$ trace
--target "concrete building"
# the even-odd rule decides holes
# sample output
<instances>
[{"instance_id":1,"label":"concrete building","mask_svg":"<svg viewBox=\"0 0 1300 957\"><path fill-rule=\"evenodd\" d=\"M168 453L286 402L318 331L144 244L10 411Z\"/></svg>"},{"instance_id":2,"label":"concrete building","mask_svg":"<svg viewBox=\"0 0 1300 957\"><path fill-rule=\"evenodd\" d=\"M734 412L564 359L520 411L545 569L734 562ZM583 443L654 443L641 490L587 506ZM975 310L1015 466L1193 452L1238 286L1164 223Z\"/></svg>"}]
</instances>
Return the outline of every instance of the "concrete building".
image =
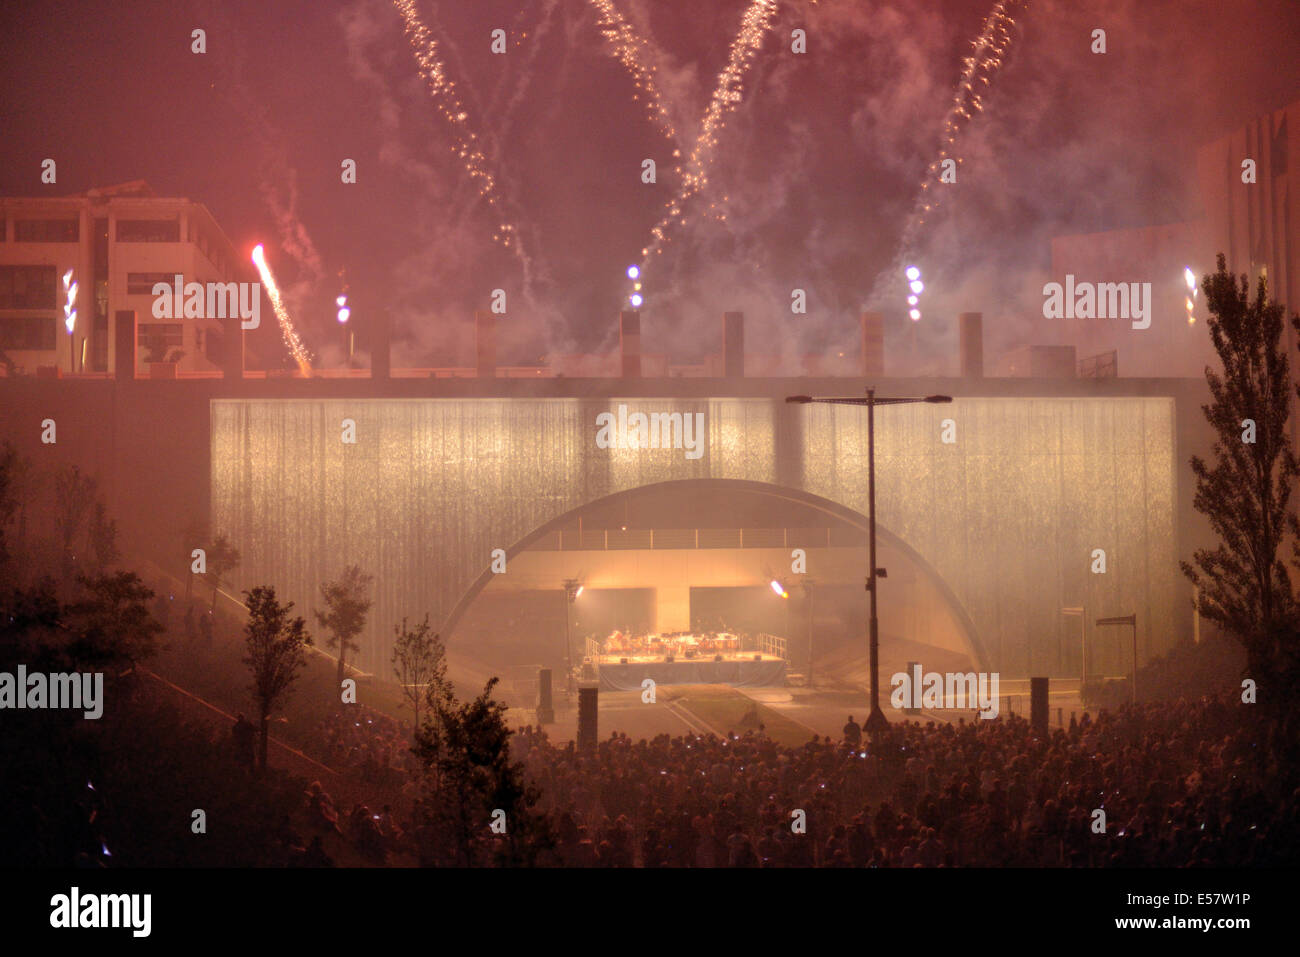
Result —
<instances>
[{"instance_id":1,"label":"concrete building","mask_svg":"<svg viewBox=\"0 0 1300 957\"><path fill-rule=\"evenodd\" d=\"M146 183L138 181L67 197L0 198L0 362L8 375L108 373L116 363L117 323L137 319L137 369L165 377L180 372L213 372L219 370L225 341L239 326L219 320L183 318L156 320L153 315L153 285L158 282L172 284L176 274L199 283L257 280L205 207L188 199L157 197ZM65 275L75 284L75 324L71 331L65 328Z\"/></svg>"}]
</instances>

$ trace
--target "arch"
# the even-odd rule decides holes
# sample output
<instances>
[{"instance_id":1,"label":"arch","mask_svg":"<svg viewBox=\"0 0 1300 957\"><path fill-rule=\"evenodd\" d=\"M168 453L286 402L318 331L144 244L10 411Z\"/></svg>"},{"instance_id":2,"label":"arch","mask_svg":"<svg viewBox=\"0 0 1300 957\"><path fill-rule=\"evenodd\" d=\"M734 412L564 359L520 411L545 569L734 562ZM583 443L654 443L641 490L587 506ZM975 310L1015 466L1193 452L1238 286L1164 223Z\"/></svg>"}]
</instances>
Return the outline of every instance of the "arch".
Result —
<instances>
[{"instance_id":1,"label":"arch","mask_svg":"<svg viewBox=\"0 0 1300 957\"><path fill-rule=\"evenodd\" d=\"M784 486L750 480L706 478L698 479L672 480L644 485L610 494L571 509L535 529L506 549L507 562L548 534L562 528L580 513L592 508L630 500L648 491L669 489L686 493L692 490L731 490L747 492L810 507L865 533L869 532L869 519L855 510L814 494ZM877 537L902 553L918 568L947 604L972 651L979 669L988 670L988 656L972 620L956 595L928 561L902 539L877 521ZM441 634L448 639L472 602L494 577L489 564L464 592L443 623Z\"/></svg>"}]
</instances>

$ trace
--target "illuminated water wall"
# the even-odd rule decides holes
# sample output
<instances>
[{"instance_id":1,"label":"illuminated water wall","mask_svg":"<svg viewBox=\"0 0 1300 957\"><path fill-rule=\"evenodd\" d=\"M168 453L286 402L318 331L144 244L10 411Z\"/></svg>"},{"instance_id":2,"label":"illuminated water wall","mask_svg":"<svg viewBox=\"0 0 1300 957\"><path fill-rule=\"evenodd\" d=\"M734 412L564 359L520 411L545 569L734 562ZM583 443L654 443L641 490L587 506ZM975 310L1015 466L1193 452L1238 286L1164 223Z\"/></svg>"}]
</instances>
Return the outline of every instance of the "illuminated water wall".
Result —
<instances>
[{"instance_id":1,"label":"illuminated water wall","mask_svg":"<svg viewBox=\"0 0 1300 957\"><path fill-rule=\"evenodd\" d=\"M540 525L609 494L663 481L706 478L785 484L865 512L865 411L849 407L791 407L766 399L597 399L216 400L211 404L213 527L227 532L243 553L237 587L270 582L306 616L318 605L318 585L352 561L376 576L375 600L359 666L386 674L394 622L428 613L437 627L469 585L488 566L493 548L507 549ZM1139 614L1141 654L1162 652L1175 595L1173 400L1164 398L1118 399L967 399L948 406L902 406L877 411L878 519L933 564L968 612L995 666L1010 674L1046 668L1071 625L1060 618L1061 606L1082 604L1099 615ZM707 445L702 458L688 459L683 449L598 448L596 416L624 404L633 412L704 413ZM1101 633L1093 663L1115 674L1125 670L1122 635ZM1090 573L1093 548L1106 550L1107 573ZM956 423L956 442L940 442L942 419ZM356 444L342 442L344 419L355 422Z\"/></svg>"}]
</instances>

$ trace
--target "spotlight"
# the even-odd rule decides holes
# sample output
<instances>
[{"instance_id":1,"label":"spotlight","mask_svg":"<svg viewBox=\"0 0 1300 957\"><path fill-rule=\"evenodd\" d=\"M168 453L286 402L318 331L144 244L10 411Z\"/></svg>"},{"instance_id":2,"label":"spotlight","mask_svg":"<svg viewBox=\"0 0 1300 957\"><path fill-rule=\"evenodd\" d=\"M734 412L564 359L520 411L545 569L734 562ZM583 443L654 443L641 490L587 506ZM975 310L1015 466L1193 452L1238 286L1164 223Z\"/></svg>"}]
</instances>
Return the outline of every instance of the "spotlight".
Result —
<instances>
[{"instance_id":1,"label":"spotlight","mask_svg":"<svg viewBox=\"0 0 1300 957\"><path fill-rule=\"evenodd\" d=\"M339 324L346 324L350 316L350 309L343 307L338 310L337 317Z\"/></svg>"},{"instance_id":2,"label":"spotlight","mask_svg":"<svg viewBox=\"0 0 1300 957\"><path fill-rule=\"evenodd\" d=\"M921 317L921 313L919 309L914 308L910 310L909 315L912 321L918 321Z\"/></svg>"},{"instance_id":3,"label":"spotlight","mask_svg":"<svg viewBox=\"0 0 1300 957\"><path fill-rule=\"evenodd\" d=\"M341 308L347 306L347 299L346 295L339 295L336 299L336 305Z\"/></svg>"},{"instance_id":4,"label":"spotlight","mask_svg":"<svg viewBox=\"0 0 1300 957\"><path fill-rule=\"evenodd\" d=\"M635 308L640 307L643 301L642 296L638 293L634 293L630 296L629 303Z\"/></svg>"},{"instance_id":5,"label":"spotlight","mask_svg":"<svg viewBox=\"0 0 1300 957\"><path fill-rule=\"evenodd\" d=\"M919 268L915 266L908 266L905 272L906 277L909 281L913 281L919 279L921 274Z\"/></svg>"},{"instance_id":6,"label":"spotlight","mask_svg":"<svg viewBox=\"0 0 1300 957\"><path fill-rule=\"evenodd\" d=\"M639 277L639 268L635 265L630 265L627 270L627 277L634 280Z\"/></svg>"},{"instance_id":7,"label":"spotlight","mask_svg":"<svg viewBox=\"0 0 1300 957\"><path fill-rule=\"evenodd\" d=\"M918 279L910 282L910 286L909 287L913 293L918 295L924 291L924 284Z\"/></svg>"},{"instance_id":8,"label":"spotlight","mask_svg":"<svg viewBox=\"0 0 1300 957\"><path fill-rule=\"evenodd\" d=\"M910 295L908 298L908 305L914 307L918 305L919 300L916 295Z\"/></svg>"}]
</instances>

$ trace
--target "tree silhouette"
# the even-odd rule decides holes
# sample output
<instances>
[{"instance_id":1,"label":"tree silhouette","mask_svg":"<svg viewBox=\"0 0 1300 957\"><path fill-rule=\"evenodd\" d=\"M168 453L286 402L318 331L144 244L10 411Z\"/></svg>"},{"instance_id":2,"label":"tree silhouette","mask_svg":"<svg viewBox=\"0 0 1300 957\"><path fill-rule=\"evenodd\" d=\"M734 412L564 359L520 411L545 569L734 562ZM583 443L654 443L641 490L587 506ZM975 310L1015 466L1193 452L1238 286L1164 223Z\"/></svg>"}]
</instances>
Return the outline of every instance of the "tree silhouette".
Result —
<instances>
[{"instance_id":1,"label":"tree silhouette","mask_svg":"<svg viewBox=\"0 0 1300 957\"><path fill-rule=\"evenodd\" d=\"M1292 669L1298 608L1287 567L1277 554L1287 528L1297 524L1288 504L1300 470L1286 427L1291 389L1287 355L1280 345L1285 307L1268 299L1266 280L1260 278L1254 300L1250 300L1247 276L1237 279L1226 271L1224 255L1218 255L1218 271L1202 280L1210 313L1207 327L1222 364L1222 374L1205 369L1213 402L1202 407L1207 420L1217 434L1212 465L1194 455L1190 463L1196 478L1195 508L1207 516L1221 543L1214 548L1196 550L1193 564L1180 562L1183 572L1199 588L1198 611L1240 641L1247 651L1249 672L1258 679ZM1280 680L1278 694L1288 685Z\"/></svg>"},{"instance_id":2,"label":"tree silhouette","mask_svg":"<svg viewBox=\"0 0 1300 957\"><path fill-rule=\"evenodd\" d=\"M328 631L327 641L328 647L338 647L337 682L341 685L345 674L345 660L348 651L359 651L360 645L354 640L364 630L367 614L373 602L367 595L374 576L362 574L358 565L350 565L345 567L339 579L321 584L320 591L326 606L325 612L317 610L314 614L319 625Z\"/></svg>"},{"instance_id":3,"label":"tree silhouette","mask_svg":"<svg viewBox=\"0 0 1300 957\"><path fill-rule=\"evenodd\" d=\"M306 664L305 648L313 643L302 617L289 618L294 603L279 604L272 586L257 586L243 593L250 614L245 627L247 654L242 661L249 667L253 680L251 691L258 711L260 740L259 768L265 772L267 764L269 724L270 716L280 710L288 699L293 684Z\"/></svg>"}]
</instances>

